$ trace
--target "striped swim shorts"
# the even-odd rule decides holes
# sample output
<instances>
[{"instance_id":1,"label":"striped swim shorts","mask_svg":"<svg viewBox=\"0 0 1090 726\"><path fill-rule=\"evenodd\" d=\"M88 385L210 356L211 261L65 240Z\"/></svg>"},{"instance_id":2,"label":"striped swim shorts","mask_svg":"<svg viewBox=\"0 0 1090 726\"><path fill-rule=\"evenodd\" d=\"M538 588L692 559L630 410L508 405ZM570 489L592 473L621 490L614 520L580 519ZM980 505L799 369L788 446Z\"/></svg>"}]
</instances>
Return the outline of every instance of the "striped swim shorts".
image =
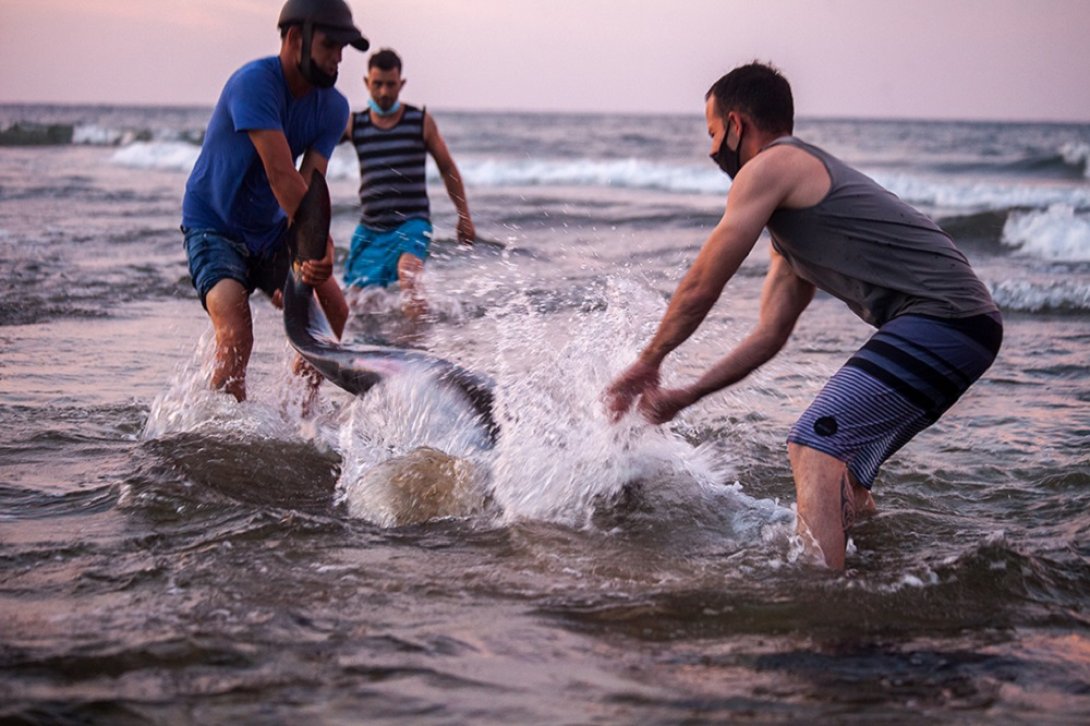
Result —
<instances>
[{"instance_id":1,"label":"striped swim shorts","mask_svg":"<svg viewBox=\"0 0 1090 726\"><path fill-rule=\"evenodd\" d=\"M834 375L789 432L788 441L813 448L845 462L857 482L869 490L882 463L924 429L934 423L992 365L1001 344L1003 328L999 312L962 319L945 319L916 315L902 315L889 321Z\"/></svg>"}]
</instances>

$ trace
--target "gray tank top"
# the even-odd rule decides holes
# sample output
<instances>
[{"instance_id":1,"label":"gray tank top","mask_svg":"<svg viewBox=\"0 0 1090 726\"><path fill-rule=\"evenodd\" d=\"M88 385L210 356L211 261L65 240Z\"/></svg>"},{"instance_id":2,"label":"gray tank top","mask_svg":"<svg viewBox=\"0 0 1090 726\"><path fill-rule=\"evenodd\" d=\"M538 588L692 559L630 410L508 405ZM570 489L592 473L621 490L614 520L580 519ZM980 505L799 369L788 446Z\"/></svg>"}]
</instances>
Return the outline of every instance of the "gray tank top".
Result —
<instances>
[{"instance_id":1,"label":"gray tank top","mask_svg":"<svg viewBox=\"0 0 1090 726\"><path fill-rule=\"evenodd\" d=\"M361 224L379 230L395 229L409 219L429 219L429 202L426 185L426 145L424 139L425 110L406 104L400 121L392 129L381 129L373 124L369 111L353 114L352 142L357 153L360 167L360 180Z\"/></svg>"},{"instance_id":2,"label":"gray tank top","mask_svg":"<svg viewBox=\"0 0 1090 726\"><path fill-rule=\"evenodd\" d=\"M823 162L831 178L830 191L816 206L800 209L777 208L767 223L775 250L783 255L797 275L844 302L862 319L878 328L893 317L909 313L948 318L963 318L999 310L987 290L951 239L935 223L866 176L818 148L793 137L783 137L768 146L787 144L803 150Z\"/></svg>"}]
</instances>

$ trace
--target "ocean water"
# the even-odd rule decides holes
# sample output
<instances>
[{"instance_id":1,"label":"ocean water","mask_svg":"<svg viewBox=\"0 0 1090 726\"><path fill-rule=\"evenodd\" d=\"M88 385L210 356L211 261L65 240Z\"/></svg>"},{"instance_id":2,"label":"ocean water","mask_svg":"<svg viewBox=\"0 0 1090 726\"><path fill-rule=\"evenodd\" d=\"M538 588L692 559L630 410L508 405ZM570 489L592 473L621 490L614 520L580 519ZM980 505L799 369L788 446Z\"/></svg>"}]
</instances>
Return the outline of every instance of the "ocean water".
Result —
<instances>
[{"instance_id":1,"label":"ocean water","mask_svg":"<svg viewBox=\"0 0 1090 726\"><path fill-rule=\"evenodd\" d=\"M434 113L466 180L481 243L469 250L453 242L453 210L431 169L436 240L425 280L434 315L420 330L404 329L395 293L379 291L356 301L347 342L382 331L496 378L501 437L493 448L441 391L396 379L358 400L326 384L315 417L303 418L279 314L263 297L253 299L257 339L245 405L205 389L211 330L189 282L178 227L181 193L210 109L0 106L0 523L0 720L13 723L360 722L464 723L905 722L1079 723L1090 714L1090 125L802 120L796 132L858 166L939 221L965 251L1003 309L1007 338L997 363L947 415L888 462L874 489L879 513L853 530L847 572L833 575L807 558L794 535L794 492L783 441L790 423L870 331L835 300L820 295L805 313L789 346L766 368L659 429L631 417L612 427L601 410L600 391L648 339L676 284L721 212L729 183L710 161L701 117ZM761 241L703 326L664 369L667 381L694 376L744 335L754 320L768 245ZM458 470L459 506L407 525L396 517L393 483L405 471L440 478ZM341 146L330 163L334 238L342 257L355 222L356 160ZM451 467L426 468L428 457L450 457Z\"/></svg>"}]
</instances>

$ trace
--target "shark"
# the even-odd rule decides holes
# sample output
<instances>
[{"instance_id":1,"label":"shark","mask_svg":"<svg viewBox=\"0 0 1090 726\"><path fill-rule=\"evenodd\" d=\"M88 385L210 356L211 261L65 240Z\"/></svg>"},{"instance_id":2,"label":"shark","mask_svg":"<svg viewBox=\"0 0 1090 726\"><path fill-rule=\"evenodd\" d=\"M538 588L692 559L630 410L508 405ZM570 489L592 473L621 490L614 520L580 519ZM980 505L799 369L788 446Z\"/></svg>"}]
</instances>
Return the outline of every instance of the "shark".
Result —
<instances>
[{"instance_id":1,"label":"shark","mask_svg":"<svg viewBox=\"0 0 1090 726\"><path fill-rule=\"evenodd\" d=\"M486 375L472 371L422 350L388 346L377 341L359 345L345 346L339 342L317 300L312 287L302 280L301 268L304 261L324 258L330 229L331 209L329 191L324 175L315 169L309 182L309 186L288 228L287 237L292 263L282 291L283 318L287 336L294 349L327 380L356 396L362 396L389 376L414 375L416 380L430 380L461 397L488 433L493 444L500 431L494 416L494 381Z\"/></svg>"}]
</instances>

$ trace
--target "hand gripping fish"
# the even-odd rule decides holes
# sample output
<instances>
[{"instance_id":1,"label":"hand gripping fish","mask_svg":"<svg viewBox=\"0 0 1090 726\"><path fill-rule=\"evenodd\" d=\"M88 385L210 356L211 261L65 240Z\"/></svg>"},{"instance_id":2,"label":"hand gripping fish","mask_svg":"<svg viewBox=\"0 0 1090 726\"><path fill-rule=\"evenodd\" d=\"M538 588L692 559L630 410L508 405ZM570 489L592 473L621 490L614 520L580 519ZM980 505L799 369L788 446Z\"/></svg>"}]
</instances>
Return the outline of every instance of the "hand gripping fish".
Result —
<instances>
[{"instance_id":1,"label":"hand gripping fish","mask_svg":"<svg viewBox=\"0 0 1090 726\"><path fill-rule=\"evenodd\" d=\"M476 413L494 441L499 432L493 416L493 381L486 376L465 369L453 363L422 351L378 345L366 345L350 348L340 345L310 286L302 281L301 266L304 261L325 257L331 217L329 191L323 175L315 170L288 232L288 241L293 263L283 288L283 316L288 338L298 353L325 377L340 387L356 395L362 395L387 376L410 373L432 379L438 384L460 393Z\"/></svg>"}]
</instances>

